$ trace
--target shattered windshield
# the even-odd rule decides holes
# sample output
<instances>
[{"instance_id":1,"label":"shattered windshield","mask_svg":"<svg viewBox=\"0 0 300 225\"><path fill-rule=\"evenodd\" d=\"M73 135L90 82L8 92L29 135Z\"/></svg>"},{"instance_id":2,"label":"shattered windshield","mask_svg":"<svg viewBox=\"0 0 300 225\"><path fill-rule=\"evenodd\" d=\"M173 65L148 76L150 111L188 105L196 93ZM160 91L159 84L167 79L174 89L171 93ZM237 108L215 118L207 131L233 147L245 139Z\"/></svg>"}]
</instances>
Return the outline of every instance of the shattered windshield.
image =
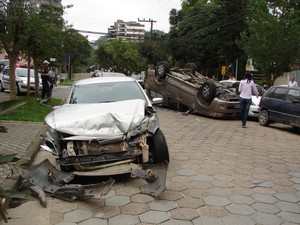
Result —
<instances>
[{"instance_id":1,"label":"shattered windshield","mask_svg":"<svg viewBox=\"0 0 300 225\"><path fill-rule=\"evenodd\" d=\"M69 104L99 103L103 103L119 101L138 99L146 100L144 95L142 91L139 87L138 84L133 81L131 82L117 82L101 83L81 85L75 86L72 93L71 98Z\"/></svg>"}]
</instances>

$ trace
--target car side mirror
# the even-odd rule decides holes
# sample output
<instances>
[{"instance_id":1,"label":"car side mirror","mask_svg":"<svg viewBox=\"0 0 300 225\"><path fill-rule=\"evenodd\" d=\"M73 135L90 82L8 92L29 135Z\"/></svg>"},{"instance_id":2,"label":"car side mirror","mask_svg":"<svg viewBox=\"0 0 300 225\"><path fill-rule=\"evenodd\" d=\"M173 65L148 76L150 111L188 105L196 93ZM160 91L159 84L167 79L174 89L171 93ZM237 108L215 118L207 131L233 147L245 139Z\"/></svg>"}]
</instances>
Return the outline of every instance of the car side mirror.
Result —
<instances>
[{"instance_id":1,"label":"car side mirror","mask_svg":"<svg viewBox=\"0 0 300 225\"><path fill-rule=\"evenodd\" d=\"M152 101L153 106L154 105L158 105L163 103L163 98L153 98Z\"/></svg>"}]
</instances>

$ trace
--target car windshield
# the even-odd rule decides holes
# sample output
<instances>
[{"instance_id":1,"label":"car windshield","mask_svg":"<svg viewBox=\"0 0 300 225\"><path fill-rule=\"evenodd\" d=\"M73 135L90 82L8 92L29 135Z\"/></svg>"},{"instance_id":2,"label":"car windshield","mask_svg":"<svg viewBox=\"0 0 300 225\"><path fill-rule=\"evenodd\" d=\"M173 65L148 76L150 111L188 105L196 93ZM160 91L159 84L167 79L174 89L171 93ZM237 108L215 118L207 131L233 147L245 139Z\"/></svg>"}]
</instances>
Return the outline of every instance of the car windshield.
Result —
<instances>
[{"instance_id":1,"label":"car windshield","mask_svg":"<svg viewBox=\"0 0 300 225\"><path fill-rule=\"evenodd\" d=\"M100 103L120 101L138 99L146 100L143 92L136 82L132 81L126 82L117 82L101 83L81 85L74 86L69 104L95 103Z\"/></svg>"},{"instance_id":2,"label":"car windshield","mask_svg":"<svg viewBox=\"0 0 300 225\"><path fill-rule=\"evenodd\" d=\"M27 77L28 71L27 69L17 69L17 76L20 77ZM30 70L30 77L34 77L34 70Z\"/></svg>"}]
</instances>

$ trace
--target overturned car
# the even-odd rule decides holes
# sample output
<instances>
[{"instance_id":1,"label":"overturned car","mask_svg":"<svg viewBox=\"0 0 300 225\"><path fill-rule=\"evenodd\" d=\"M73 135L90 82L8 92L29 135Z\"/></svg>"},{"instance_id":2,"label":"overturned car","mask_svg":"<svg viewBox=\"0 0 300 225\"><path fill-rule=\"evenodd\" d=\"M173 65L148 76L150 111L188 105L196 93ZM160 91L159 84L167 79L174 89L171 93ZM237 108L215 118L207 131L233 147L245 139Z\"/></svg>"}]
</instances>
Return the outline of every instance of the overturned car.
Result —
<instances>
[{"instance_id":1,"label":"overturned car","mask_svg":"<svg viewBox=\"0 0 300 225\"><path fill-rule=\"evenodd\" d=\"M162 99L156 98L151 103L146 94L137 81L130 77L96 77L77 81L73 86L69 97L66 104L59 107L46 116L45 120L48 130L45 139L45 143L42 148L57 156L56 162L60 167L61 171L71 173L76 176L109 176L121 174L131 173L133 177L145 179L148 183L149 189L143 192L156 196L165 189L165 184L167 165L169 161L169 153L167 143L164 135L159 126L159 122L157 114L152 104L161 103Z\"/></svg>"},{"instance_id":2,"label":"overturned car","mask_svg":"<svg viewBox=\"0 0 300 225\"><path fill-rule=\"evenodd\" d=\"M146 77L146 92L150 99L162 96L164 105L182 111L193 112L212 117L235 117L240 115L239 97L235 92L223 87L220 83L202 75L196 71L196 66L192 63L187 63L184 69L178 68L170 68L167 62L163 61L158 63L156 69L148 70Z\"/></svg>"}]
</instances>

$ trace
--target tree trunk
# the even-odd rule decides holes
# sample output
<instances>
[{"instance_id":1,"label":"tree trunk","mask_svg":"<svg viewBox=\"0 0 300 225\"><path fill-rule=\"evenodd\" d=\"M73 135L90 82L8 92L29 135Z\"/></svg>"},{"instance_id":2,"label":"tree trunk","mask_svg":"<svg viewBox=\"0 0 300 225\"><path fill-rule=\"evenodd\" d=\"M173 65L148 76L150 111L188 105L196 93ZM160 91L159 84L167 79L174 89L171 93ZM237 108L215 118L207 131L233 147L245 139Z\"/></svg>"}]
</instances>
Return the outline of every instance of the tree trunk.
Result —
<instances>
[{"instance_id":1,"label":"tree trunk","mask_svg":"<svg viewBox=\"0 0 300 225\"><path fill-rule=\"evenodd\" d=\"M18 60L18 55L10 54L9 57L9 69L10 85L10 99L12 100L16 100L16 93L17 89L16 84L16 77L15 73L17 58Z\"/></svg>"}]
</instances>

